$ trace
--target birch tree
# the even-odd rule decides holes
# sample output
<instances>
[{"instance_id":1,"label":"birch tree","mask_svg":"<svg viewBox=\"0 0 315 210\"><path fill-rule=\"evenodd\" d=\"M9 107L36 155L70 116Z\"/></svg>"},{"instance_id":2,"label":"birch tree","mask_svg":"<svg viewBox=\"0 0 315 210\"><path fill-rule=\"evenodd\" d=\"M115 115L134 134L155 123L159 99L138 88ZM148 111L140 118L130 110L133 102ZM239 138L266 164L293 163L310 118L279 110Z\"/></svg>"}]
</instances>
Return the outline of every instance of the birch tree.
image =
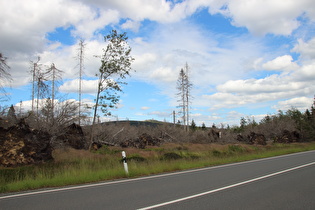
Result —
<instances>
[{"instance_id":1,"label":"birch tree","mask_svg":"<svg viewBox=\"0 0 315 210\"><path fill-rule=\"evenodd\" d=\"M131 47L128 45L126 33L118 34L116 30L112 30L108 35L104 37L105 41L107 45L106 49L103 49L103 54L101 58L101 66L97 75L98 77L98 84L96 97L95 102L93 118L91 133L90 146L93 141L93 132L94 126L97 116L98 107L100 107L102 111L105 116L111 115L110 109L114 108L119 101L119 97L118 93L122 91L121 85L126 84L123 80L130 74L131 68L131 63L133 62L134 58L130 55L131 51Z\"/></svg>"}]
</instances>

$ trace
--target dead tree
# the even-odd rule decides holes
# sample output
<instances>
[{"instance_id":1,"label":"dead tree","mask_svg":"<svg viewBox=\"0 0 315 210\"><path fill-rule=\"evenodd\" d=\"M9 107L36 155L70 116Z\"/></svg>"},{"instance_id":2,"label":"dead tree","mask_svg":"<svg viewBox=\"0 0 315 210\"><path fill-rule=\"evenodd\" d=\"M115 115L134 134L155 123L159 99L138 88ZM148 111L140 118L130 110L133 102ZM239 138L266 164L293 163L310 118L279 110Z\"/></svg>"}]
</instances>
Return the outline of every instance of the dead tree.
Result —
<instances>
[{"instance_id":1,"label":"dead tree","mask_svg":"<svg viewBox=\"0 0 315 210\"><path fill-rule=\"evenodd\" d=\"M5 58L1 52L0 55L0 89L4 94L2 95L7 96L6 91L5 93L4 86L3 87L2 83L7 82L11 82L12 80L12 78L9 72L10 67L8 66L6 60L7 60L6 56ZM0 101L4 99L1 96L0 95Z\"/></svg>"},{"instance_id":2,"label":"dead tree","mask_svg":"<svg viewBox=\"0 0 315 210\"><path fill-rule=\"evenodd\" d=\"M55 90L57 81L61 80L63 78L61 77L62 73L64 72L56 68L54 63L52 63L50 68L47 71L48 76L51 80L51 95L52 105L51 112L52 122L54 122L54 115L55 99L55 95L56 91Z\"/></svg>"},{"instance_id":3,"label":"dead tree","mask_svg":"<svg viewBox=\"0 0 315 210\"><path fill-rule=\"evenodd\" d=\"M35 84L37 79L36 78L37 72L39 71L40 65L38 64L40 60L40 59L39 55L38 58L36 62L31 61L32 65L31 67L32 79L32 112L34 112L34 108L35 92Z\"/></svg>"},{"instance_id":4,"label":"dead tree","mask_svg":"<svg viewBox=\"0 0 315 210\"><path fill-rule=\"evenodd\" d=\"M189 127L189 112L191 93L192 83L190 82L189 75L189 67L187 63L186 63L185 67L180 70L179 76L177 82L177 88L178 92L177 94L179 105L178 107L181 109L179 113L182 115L183 124L186 131Z\"/></svg>"},{"instance_id":5,"label":"dead tree","mask_svg":"<svg viewBox=\"0 0 315 210\"><path fill-rule=\"evenodd\" d=\"M79 109L78 114L79 120L78 118L79 126L81 123L81 115L82 97L82 80L84 65L84 51L85 45L83 40L80 40L79 45L79 51L78 55L79 63Z\"/></svg>"}]
</instances>

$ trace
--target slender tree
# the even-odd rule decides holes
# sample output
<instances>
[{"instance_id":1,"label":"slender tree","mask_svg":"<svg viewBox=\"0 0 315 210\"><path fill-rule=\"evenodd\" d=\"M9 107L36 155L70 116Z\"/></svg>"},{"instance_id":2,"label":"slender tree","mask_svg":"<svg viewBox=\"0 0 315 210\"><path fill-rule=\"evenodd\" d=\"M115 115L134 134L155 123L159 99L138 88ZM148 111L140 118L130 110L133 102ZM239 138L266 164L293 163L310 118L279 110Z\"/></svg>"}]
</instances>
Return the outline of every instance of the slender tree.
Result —
<instances>
[{"instance_id":1,"label":"slender tree","mask_svg":"<svg viewBox=\"0 0 315 210\"><path fill-rule=\"evenodd\" d=\"M60 70L56 68L54 63L52 63L50 67L47 71L47 75L48 74L51 81L51 107L52 105L51 110L52 123L54 123L54 115L55 99L56 89L57 81L61 80L62 78L61 74L62 76L63 71Z\"/></svg>"},{"instance_id":2,"label":"slender tree","mask_svg":"<svg viewBox=\"0 0 315 210\"><path fill-rule=\"evenodd\" d=\"M177 82L177 88L178 92L177 94L179 98L178 100L179 104L178 108L179 107L181 109L179 113L182 115L182 119L184 127L186 127L186 98L185 93L186 95L185 87L186 75L183 69L181 69L179 75Z\"/></svg>"},{"instance_id":3,"label":"slender tree","mask_svg":"<svg viewBox=\"0 0 315 210\"><path fill-rule=\"evenodd\" d=\"M39 100L45 98L48 94L49 90L49 86L45 83L47 80L47 72L42 72L40 68L38 68L36 74L36 86L35 88L37 93L36 94L36 99L37 97L36 104L36 109L37 117L39 114Z\"/></svg>"},{"instance_id":4,"label":"slender tree","mask_svg":"<svg viewBox=\"0 0 315 210\"><path fill-rule=\"evenodd\" d=\"M116 30L112 30L108 35L104 37L106 43L108 43L106 49L103 49L103 54L101 60L101 66L97 75L99 79L98 80L98 85L94 109L93 120L92 124L91 131L90 145L92 145L93 139L93 133L94 125L96 121L97 117L97 112L99 105L102 111L105 116L111 115L110 109L115 107L119 100L118 92L122 92L121 85L126 83L122 81L130 74L131 68L131 63L133 62L134 58L130 55L131 51L131 47L127 43L128 38L126 35L126 33L118 34Z\"/></svg>"},{"instance_id":5,"label":"slender tree","mask_svg":"<svg viewBox=\"0 0 315 210\"><path fill-rule=\"evenodd\" d=\"M185 70L185 89L186 105L186 111L187 125L190 124L189 123L190 117L189 119L190 110L189 112L190 107L191 99L190 101L191 97L191 90L193 85L192 84L190 81L189 72L189 67L187 61L184 68ZM186 129L189 129L189 126L186 127L188 128Z\"/></svg>"},{"instance_id":6,"label":"slender tree","mask_svg":"<svg viewBox=\"0 0 315 210\"><path fill-rule=\"evenodd\" d=\"M79 109L78 113L79 119L78 121L80 126L81 123L81 115L82 97L82 80L84 65L84 52L85 44L83 40L80 40L79 43L78 55L79 65Z\"/></svg>"},{"instance_id":7,"label":"slender tree","mask_svg":"<svg viewBox=\"0 0 315 210\"><path fill-rule=\"evenodd\" d=\"M34 112L34 108L35 92L36 80L37 80L36 78L37 72L41 71L38 69L40 69L40 65L38 64L40 60L40 59L39 55L38 58L36 62L31 61L31 65L32 81L32 112Z\"/></svg>"},{"instance_id":8,"label":"slender tree","mask_svg":"<svg viewBox=\"0 0 315 210\"><path fill-rule=\"evenodd\" d=\"M184 68L181 69L179 75L177 82L177 87L178 93L177 93L179 105L178 107L181 109L180 113L182 114L183 124L185 129L188 130L189 128L189 111L191 100L191 95L192 83L190 82L189 75L189 67L187 63L186 63Z\"/></svg>"},{"instance_id":9,"label":"slender tree","mask_svg":"<svg viewBox=\"0 0 315 210\"><path fill-rule=\"evenodd\" d=\"M8 66L6 61L7 59L7 57L4 57L2 53L0 53L0 89L4 94L6 97L6 93L4 89L3 83L6 82L10 82L12 81L11 74L9 72L10 67ZM4 99L1 96L0 95L0 100Z\"/></svg>"}]
</instances>

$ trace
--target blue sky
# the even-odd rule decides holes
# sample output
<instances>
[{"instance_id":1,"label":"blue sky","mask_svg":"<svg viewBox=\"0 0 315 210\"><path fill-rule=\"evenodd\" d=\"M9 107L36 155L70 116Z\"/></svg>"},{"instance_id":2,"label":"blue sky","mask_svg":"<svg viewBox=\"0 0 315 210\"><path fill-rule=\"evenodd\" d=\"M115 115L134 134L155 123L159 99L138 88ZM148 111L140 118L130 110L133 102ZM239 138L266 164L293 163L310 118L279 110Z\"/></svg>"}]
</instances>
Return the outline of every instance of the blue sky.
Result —
<instances>
[{"instance_id":1,"label":"blue sky","mask_svg":"<svg viewBox=\"0 0 315 210\"><path fill-rule=\"evenodd\" d=\"M176 83L180 69L187 63L190 67L190 76L193 86L190 118L200 125L204 122L208 126L215 124L231 125L238 124L241 117L250 118L258 121L266 115L294 107L303 111L312 105L315 92L315 2L311 0L238 0L185 0L181 1L151 0L52 0L17 0L8 2L0 1L0 50L7 58L13 81L9 84L1 80L11 98L0 105L17 105L22 101L23 110L30 109L31 92L30 61L35 61L40 55L42 64L48 66L54 63L57 68L64 71L63 80L59 86L58 100L78 100L78 45L80 38L85 41L83 96L85 103L92 104L94 99L97 79L95 75L100 65L100 59L94 56L102 54L102 49L106 47L103 38L112 29L127 33L135 60L132 66L134 71L128 79L117 108L112 111L113 117L102 117L102 121L117 119L142 120L151 119L172 121L171 111L177 110Z\"/></svg>"}]
</instances>

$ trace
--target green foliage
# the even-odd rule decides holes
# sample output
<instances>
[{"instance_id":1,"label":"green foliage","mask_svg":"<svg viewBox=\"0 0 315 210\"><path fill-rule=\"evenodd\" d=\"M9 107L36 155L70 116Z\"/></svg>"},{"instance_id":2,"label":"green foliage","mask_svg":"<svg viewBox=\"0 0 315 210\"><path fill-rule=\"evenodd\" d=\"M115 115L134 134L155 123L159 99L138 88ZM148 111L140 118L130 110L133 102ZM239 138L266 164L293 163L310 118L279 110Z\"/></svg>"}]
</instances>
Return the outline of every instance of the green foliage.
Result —
<instances>
[{"instance_id":1,"label":"green foliage","mask_svg":"<svg viewBox=\"0 0 315 210\"><path fill-rule=\"evenodd\" d=\"M118 34L116 30L112 30L108 35L104 37L105 40L108 44L106 48L107 49L103 49L104 54L102 56L101 62L101 66L99 69L99 73L97 76L99 77L98 90L96 101L96 109L99 104L104 115L111 115L109 109L114 108L118 102L120 97L117 93L122 91L121 85L127 84L121 80L125 79L130 73L131 69L131 64L134 59L130 54L131 53L131 49L127 42L128 38L126 35L126 33Z\"/></svg>"},{"instance_id":2,"label":"green foliage","mask_svg":"<svg viewBox=\"0 0 315 210\"><path fill-rule=\"evenodd\" d=\"M206 130L206 126L204 122L203 121L201 128L202 130Z\"/></svg>"},{"instance_id":3,"label":"green foliage","mask_svg":"<svg viewBox=\"0 0 315 210\"><path fill-rule=\"evenodd\" d=\"M170 153L165 153L161 159L162 160L175 160L182 159L182 156L178 154L173 152L168 152Z\"/></svg>"},{"instance_id":4,"label":"green foliage","mask_svg":"<svg viewBox=\"0 0 315 210\"><path fill-rule=\"evenodd\" d=\"M127 158L127 162L132 161L138 162L142 162L146 161L146 158L143 157L138 154L133 154L128 157Z\"/></svg>"},{"instance_id":5,"label":"green foliage","mask_svg":"<svg viewBox=\"0 0 315 210\"><path fill-rule=\"evenodd\" d=\"M101 148L96 151L95 152L95 153L100 154L111 154L109 155L113 154L116 154L122 152L119 150L111 149L111 148L105 145L104 144Z\"/></svg>"},{"instance_id":6,"label":"green foliage","mask_svg":"<svg viewBox=\"0 0 315 210\"><path fill-rule=\"evenodd\" d=\"M242 153L246 151L247 150L243 147L239 145L229 145L228 148L229 153Z\"/></svg>"},{"instance_id":7,"label":"green foliage","mask_svg":"<svg viewBox=\"0 0 315 210\"><path fill-rule=\"evenodd\" d=\"M240 120L240 128L243 129L244 129L247 124L247 122L245 118L243 116Z\"/></svg>"},{"instance_id":8,"label":"green foliage","mask_svg":"<svg viewBox=\"0 0 315 210\"><path fill-rule=\"evenodd\" d=\"M222 152L218 150L214 149L213 151L212 149L212 155L216 157L218 157L222 156Z\"/></svg>"},{"instance_id":9,"label":"green foliage","mask_svg":"<svg viewBox=\"0 0 315 210\"><path fill-rule=\"evenodd\" d=\"M295 108L292 108L284 112L280 110L279 109L278 114L270 116L268 115L264 118L261 121L259 125L269 125L272 127L277 126L281 123L284 125L288 125L293 124L294 129L296 129L300 135L302 141L314 141L315 139L315 124L314 115L307 109L304 113ZM283 130L285 129L287 128L283 128Z\"/></svg>"},{"instance_id":10,"label":"green foliage","mask_svg":"<svg viewBox=\"0 0 315 210\"><path fill-rule=\"evenodd\" d=\"M197 127L195 122L196 121L192 120L191 125L192 126L190 126L192 131L196 131Z\"/></svg>"}]
</instances>

